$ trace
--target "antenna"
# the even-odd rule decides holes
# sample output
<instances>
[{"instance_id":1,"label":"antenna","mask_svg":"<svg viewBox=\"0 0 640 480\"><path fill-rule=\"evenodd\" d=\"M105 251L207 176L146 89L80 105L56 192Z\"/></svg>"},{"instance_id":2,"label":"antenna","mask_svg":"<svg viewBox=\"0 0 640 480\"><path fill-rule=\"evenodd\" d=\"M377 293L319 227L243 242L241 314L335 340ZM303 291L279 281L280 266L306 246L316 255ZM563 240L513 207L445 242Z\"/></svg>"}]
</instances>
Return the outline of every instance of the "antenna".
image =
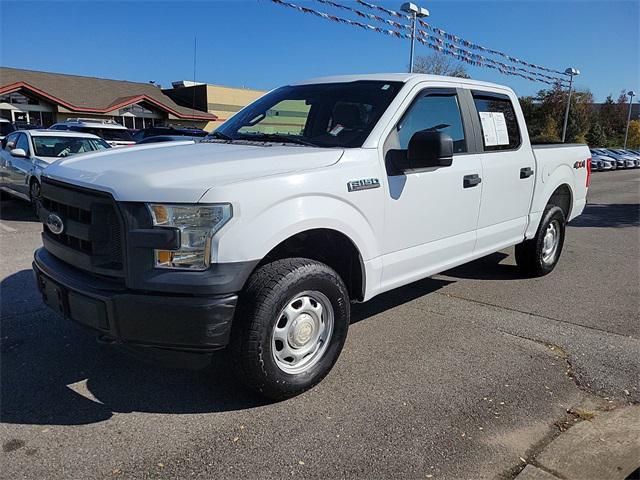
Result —
<instances>
[{"instance_id":1,"label":"antenna","mask_svg":"<svg viewBox=\"0 0 640 480\"><path fill-rule=\"evenodd\" d=\"M193 84L192 89L193 93L192 98L192 116L195 116L195 110L196 84L196 68L197 62L196 64L197 58L197 36L194 36L194 43L193 66Z\"/></svg>"}]
</instances>

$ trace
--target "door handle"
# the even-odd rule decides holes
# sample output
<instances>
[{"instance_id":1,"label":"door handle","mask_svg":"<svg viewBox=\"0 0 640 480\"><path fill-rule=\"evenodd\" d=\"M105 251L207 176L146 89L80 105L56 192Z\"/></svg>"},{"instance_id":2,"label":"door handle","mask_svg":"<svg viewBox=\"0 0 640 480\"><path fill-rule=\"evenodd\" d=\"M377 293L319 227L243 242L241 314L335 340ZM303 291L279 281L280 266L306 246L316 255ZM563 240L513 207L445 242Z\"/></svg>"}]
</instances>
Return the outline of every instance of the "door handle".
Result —
<instances>
[{"instance_id":1,"label":"door handle","mask_svg":"<svg viewBox=\"0 0 640 480\"><path fill-rule=\"evenodd\" d=\"M477 174L473 174L471 175L467 175L463 177L463 188L469 188L474 187L481 183L482 179Z\"/></svg>"},{"instance_id":2,"label":"door handle","mask_svg":"<svg viewBox=\"0 0 640 480\"><path fill-rule=\"evenodd\" d=\"M533 172L532 168L528 167L525 167L520 169L520 179L525 179L533 175L534 172Z\"/></svg>"}]
</instances>

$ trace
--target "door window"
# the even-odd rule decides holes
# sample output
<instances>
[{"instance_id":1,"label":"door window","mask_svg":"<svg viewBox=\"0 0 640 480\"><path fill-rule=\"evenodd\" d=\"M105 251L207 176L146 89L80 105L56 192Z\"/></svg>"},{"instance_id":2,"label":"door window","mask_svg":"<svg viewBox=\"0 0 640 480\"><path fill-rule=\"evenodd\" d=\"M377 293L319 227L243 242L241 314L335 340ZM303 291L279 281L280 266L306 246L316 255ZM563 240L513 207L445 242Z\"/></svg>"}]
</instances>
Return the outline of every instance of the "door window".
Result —
<instances>
[{"instance_id":1,"label":"door window","mask_svg":"<svg viewBox=\"0 0 640 480\"><path fill-rule=\"evenodd\" d=\"M521 140L518 123L512 103L508 96L504 95L481 92L473 92L473 97L475 105L479 118L481 124L485 151L511 150L516 149L520 146Z\"/></svg>"},{"instance_id":2,"label":"door window","mask_svg":"<svg viewBox=\"0 0 640 480\"><path fill-rule=\"evenodd\" d=\"M15 133L13 133L6 136L5 145L4 150L9 151L15 148L16 141L19 134Z\"/></svg>"},{"instance_id":3,"label":"door window","mask_svg":"<svg viewBox=\"0 0 640 480\"><path fill-rule=\"evenodd\" d=\"M396 141L399 149L406 150L410 140L414 133L424 130L439 131L452 137L454 153L463 153L467 151L467 147L458 99L456 93L446 94L437 94L426 92L417 98L398 124L395 130L397 137Z\"/></svg>"},{"instance_id":4,"label":"door window","mask_svg":"<svg viewBox=\"0 0 640 480\"><path fill-rule=\"evenodd\" d=\"M29 150L29 143L26 135L24 134L20 134L16 144L16 149L23 149L26 153L28 157L30 155Z\"/></svg>"}]
</instances>

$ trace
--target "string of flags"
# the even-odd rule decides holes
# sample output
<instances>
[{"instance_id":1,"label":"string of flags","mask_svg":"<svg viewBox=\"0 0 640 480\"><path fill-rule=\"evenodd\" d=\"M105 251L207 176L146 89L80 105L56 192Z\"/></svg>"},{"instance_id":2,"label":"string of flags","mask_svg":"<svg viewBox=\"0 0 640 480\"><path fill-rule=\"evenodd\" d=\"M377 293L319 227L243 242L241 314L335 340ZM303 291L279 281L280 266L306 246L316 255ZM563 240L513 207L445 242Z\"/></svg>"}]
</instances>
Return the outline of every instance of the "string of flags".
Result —
<instances>
[{"instance_id":1,"label":"string of flags","mask_svg":"<svg viewBox=\"0 0 640 480\"><path fill-rule=\"evenodd\" d=\"M469 48L482 51L508 59L509 61L551 73L562 75L567 75L564 72L549 68L525 61L507 54L498 50L490 49L464 39L456 35L451 34L439 28L432 26L422 19L418 19L418 23L424 28L448 40L462 45ZM369 9L381 11L391 16L410 20L413 18L403 13L391 10L384 7L368 3L362 0L356 0L357 3Z\"/></svg>"},{"instance_id":2,"label":"string of flags","mask_svg":"<svg viewBox=\"0 0 640 480\"><path fill-rule=\"evenodd\" d=\"M518 76L527 80L554 85L563 80L559 78L549 76L500 62L463 49L455 45L433 36L422 30L417 29L416 40L433 50L474 66L490 68L497 70L506 75ZM389 29L382 28L354 20L343 18L307 7L298 5L281 0L270 0L274 3L328 20L399 38L411 39L411 34ZM389 21L377 15L360 12L351 7L328 0L316 0L317 2L356 13L361 17L381 21L389 25L411 31L411 27L397 22ZM384 7L376 7L387 11Z\"/></svg>"},{"instance_id":3,"label":"string of flags","mask_svg":"<svg viewBox=\"0 0 640 480\"><path fill-rule=\"evenodd\" d=\"M340 4L329 0L314 0L319 3L324 4L340 9L344 10L349 11L360 17L379 21L398 28L411 30L411 26L394 21L395 20L386 19L380 16L374 14L363 12L347 5Z\"/></svg>"},{"instance_id":4,"label":"string of flags","mask_svg":"<svg viewBox=\"0 0 640 480\"><path fill-rule=\"evenodd\" d=\"M426 30L417 29L416 34L417 39L422 43L428 46L428 43L421 41L418 37L419 35L441 47L445 47L450 50L465 58L465 62L475 66L486 67L492 68L491 64L500 70L511 70L529 80L534 81L541 81L550 80L552 85L561 80L557 77L552 76L507 64L461 48L453 43L447 42L440 38L430 34ZM411 31L412 26L384 18L378 15L361 11L348 5L344 5L330 0L315 0L316 2L334 7L338 9L349 11L362 18L374 20L393 26L400 29ZM378 8L386 13L391 12L391 14L410 20L412 18L395 11L361 1L359 3L370 8ZM429 26L431 32L436 30L447 36L462 40L458 37L452 36L441 30ZM444 53L442 49L431 47L435 50ZM483 47L479 47L486 51ZM467 43L471 42L463 41Z\"/></svg>"}]
</instances>

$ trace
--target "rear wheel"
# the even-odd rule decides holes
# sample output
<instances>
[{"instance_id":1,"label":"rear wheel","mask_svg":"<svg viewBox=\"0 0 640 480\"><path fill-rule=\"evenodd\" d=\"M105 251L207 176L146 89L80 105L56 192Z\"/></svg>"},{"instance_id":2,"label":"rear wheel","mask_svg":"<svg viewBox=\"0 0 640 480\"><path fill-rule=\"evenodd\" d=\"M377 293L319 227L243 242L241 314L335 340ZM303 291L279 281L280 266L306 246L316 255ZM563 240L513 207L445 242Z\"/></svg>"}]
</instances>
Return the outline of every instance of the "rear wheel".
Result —
<instances>
[{"instance_id":1,"label":"rear wheel","mask_svg":"<svg viewBox=\"0 0 640 480\"><path fill-rule=\"evenodd\" d=\"M566 221L563 211L558 206L550 205L546 207L535 237L516 245L515 252L516 262L523 272L531 276L542 276L551 272L555 267L559 259L563 246L565 234L565 225Z\"/></svg>"},{"instance_id":2,"label":"rear wheel","mask_svg":"<svg viewBox=\"0 0 640 480\"><path fill-rule=\"evenodd\" d=\"M350 320L349 299L346 287L337 273L325 264L305 258L292 258L272 262L261 267L251 276L240 299L237 314L233 325L230 352L238 376L246 386L264 396L274 399L282 399L294 396L314 386L324 378L338 359L346 337Z\"/></svg>"}]
</instances>

